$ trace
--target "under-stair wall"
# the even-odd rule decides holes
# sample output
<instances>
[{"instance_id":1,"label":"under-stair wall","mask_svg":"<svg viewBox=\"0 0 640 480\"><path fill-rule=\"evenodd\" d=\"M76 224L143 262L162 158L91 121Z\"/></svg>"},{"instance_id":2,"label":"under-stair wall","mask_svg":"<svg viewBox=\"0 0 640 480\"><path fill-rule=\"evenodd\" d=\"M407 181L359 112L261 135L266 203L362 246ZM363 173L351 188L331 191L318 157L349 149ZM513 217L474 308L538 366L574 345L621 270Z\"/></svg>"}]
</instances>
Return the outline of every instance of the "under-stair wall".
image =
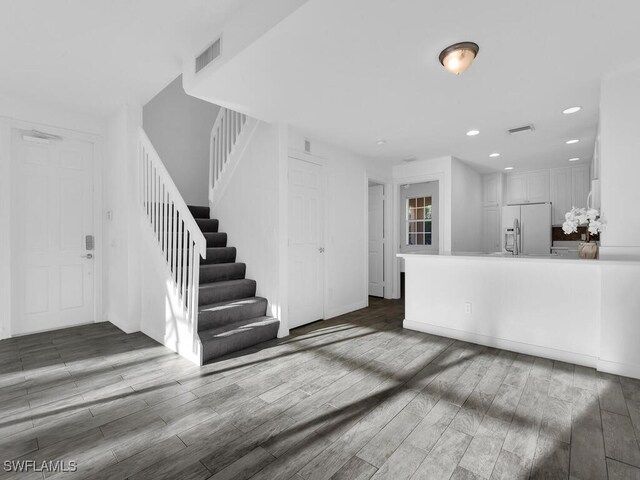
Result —
<instances>
[{"instance_id":1,"label":"under-stair wall","mask_svg":"<svg viewBox=\"0 0 640 480\"><path fill-rule=\"evenodd\" d=\"M233 153L240 158L233 158L235 164L233 170L227 172L223 194L215 197L215 203L211 204L213 217L219 220L221 229L228 234L228 244L237 248L237 261L247 264L246 276L257 281L257 295L269 299L267 314L282 319L279 309L280 298L279 251L279 203L281 193L279 189L279 167L280 143L278 126L258 121L246 145L240 150ZM285 333L283 325L279 334Z\"/></svg>"}]
</instances>

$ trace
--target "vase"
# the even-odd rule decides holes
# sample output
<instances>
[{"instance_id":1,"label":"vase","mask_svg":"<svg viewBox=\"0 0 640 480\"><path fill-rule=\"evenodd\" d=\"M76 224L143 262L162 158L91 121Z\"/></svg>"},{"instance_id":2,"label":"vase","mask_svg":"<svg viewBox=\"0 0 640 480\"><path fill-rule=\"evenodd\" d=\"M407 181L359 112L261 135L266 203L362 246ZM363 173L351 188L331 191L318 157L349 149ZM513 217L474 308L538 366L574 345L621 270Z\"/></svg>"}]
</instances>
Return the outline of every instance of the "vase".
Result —
<instances>
[{"instance_id":1,"label":"vase","mask_svg":"<svg viewBox=\"0 0 640 480\"><path fill-rule=\"evenodd\" d=\"M578 249L579 254L579 258L584 259L598 259L598 254L599 248L597 243L593 242L584 242L579 244Z\"/></svg>"}]
</instances>

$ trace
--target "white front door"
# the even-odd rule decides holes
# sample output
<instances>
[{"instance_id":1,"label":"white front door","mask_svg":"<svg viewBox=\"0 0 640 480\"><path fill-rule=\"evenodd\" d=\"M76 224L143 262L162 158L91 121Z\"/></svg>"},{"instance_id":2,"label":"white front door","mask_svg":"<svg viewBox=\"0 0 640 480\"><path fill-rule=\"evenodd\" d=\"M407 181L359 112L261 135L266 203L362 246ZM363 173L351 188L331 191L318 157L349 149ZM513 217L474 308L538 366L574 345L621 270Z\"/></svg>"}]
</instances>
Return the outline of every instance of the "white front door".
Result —
<instances>
[{"instance_id":1,"label":"white front door","mask_svg":"<svg viewBox=\"0 0 640 480\"><path fill-rule=\"evenodd\" d=\"M384 185L369 186L368 201L369 230L368 239L369 291L370 296L384 297Z\"/></svg>"},{"instance_id":2,"label":"white front door","mask_svg":"<svg viewBox=\"0 0 640 480\"><path fill-rule=\"evenodd\" d=\"M313 163L289 157L289 164L289 328L293 328L324 318L324 309L323 214L323 195L322 166Z\"/></svg>"},{"instance_id":3,"label":"white front door","mask_svg":"<svg viewBox=\"0 0 640 480\"><path fill-rule=\"evenodd\" d=\"M94 253L87 249L87 235L93 235L93 144L66 139L41 142L30 140L20 130L14 130L12 140L12 239L14 255L12 260L13 310L11 329L13 335L29 333L94 322L94 260L86 256Z\"/></svg>"}]
</instances>

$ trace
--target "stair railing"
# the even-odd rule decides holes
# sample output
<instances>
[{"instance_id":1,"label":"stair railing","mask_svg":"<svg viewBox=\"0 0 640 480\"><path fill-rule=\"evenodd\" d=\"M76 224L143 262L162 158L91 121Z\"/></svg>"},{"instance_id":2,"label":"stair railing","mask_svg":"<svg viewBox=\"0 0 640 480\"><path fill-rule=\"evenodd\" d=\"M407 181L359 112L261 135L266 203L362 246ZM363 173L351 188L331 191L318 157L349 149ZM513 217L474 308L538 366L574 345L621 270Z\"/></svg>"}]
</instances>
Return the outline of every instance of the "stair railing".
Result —
<instances>
[{"instance_id":1,"label":"stair railing","mask_svg":"<svg viewBox=\"0 0 640 480\"><path fill-rule=\"evenodd\" d=\"M210 174L209 191L213 191L224 171L233 150L248 120L247 116L235 111L221 107L211 132L210 139Z\"/></svg>"},{"instance_id":2,"label":"stair railing","mask_svg":"<svg viewBox=\"0 0 640 480\"><path fill-rule=\"evenodd\" d=\"M199 277L200 258L206 258L206 241L197 223L179 192L167 170L143 129L139 128L138 145L139 158L141 203L144 217L149 224L169 273L173 287L184 308L188 325L188 331L193 334L194 349L198 342L197 328Z\"/></svg>"}]
</instances>

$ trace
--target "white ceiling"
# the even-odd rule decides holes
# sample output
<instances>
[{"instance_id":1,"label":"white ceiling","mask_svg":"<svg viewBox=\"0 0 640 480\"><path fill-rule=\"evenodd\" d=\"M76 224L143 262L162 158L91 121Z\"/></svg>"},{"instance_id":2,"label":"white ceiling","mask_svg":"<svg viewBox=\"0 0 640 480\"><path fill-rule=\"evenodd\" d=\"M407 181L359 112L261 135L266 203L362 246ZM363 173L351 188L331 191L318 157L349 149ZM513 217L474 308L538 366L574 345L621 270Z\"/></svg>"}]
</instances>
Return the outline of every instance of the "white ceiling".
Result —
<instances>
[{"instance_id":1,"label":"white ceiling","mask_svg":"<svg viewBox=\"0 0 640 480\"><path fill-rule=\"evenodd\" d=\"M308 135L340 145L362 155L398 161L410 157L428 158L451 154L487 170L514 166L518 169L566 164L569 157L591 159L597 124L600 81L603 75L638 61L640 3L636 0L539 0L530 2L499 0L440 2L420 0L310 0L245 50L213 72L206 96L209 100L244 106L244 111L260 118L288 122ZM480 45L479 57L469 70L458 78L446 72L437 61L440 50L458 41L474 41ZM533 122L536 132L516 137L507 136L506 129ZM574 115L562 115L563 108L580 104L584 110ZM465 132L474 127L482 132L476 137L466 137ZM581 139L578 145L567 146L564 141L573 138ZM501 158L489 158L490 152L501 152ZM381 147L375 142L382 137L388 142Z\"/></svg>"},{"instance_id":2,"label":"white ceiling","mask_svg":"<svg viewBox=\"0 0 640 480\"><path fill-rule=\"evenodd\" d=\"M131 101L145 103L181 72L183 56L205 45L223 21L248 0L8 0L2 2L0 21L0 94L23 100L102 117L124 102Z\"/></svg>"}]
</instances>

